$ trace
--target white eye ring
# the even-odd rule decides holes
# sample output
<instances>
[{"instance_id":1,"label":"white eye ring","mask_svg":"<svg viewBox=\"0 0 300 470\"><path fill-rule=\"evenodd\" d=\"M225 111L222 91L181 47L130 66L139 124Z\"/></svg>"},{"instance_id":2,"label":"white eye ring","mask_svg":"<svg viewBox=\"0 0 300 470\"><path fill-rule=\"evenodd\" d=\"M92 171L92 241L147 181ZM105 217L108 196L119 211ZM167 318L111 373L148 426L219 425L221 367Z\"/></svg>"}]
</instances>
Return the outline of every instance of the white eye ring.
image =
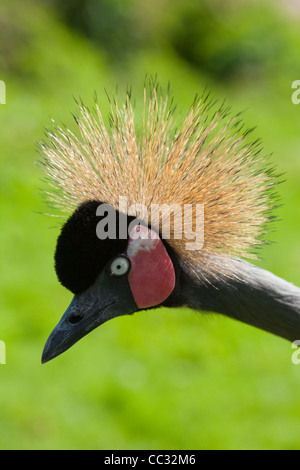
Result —
<instances>
[{"instance_id":1,"label":"white eye ring","mask_svg":"<svg viewBox=\"0 0 300 470\"><path fill-rule=\"evenodd\" d=\"M112 275L118 276L122 276L126 274L130 269L131 265L130 266L130 261L124 256L119 256L112 261L110 265L110 270Z\"/></svg>"}]
</instances>

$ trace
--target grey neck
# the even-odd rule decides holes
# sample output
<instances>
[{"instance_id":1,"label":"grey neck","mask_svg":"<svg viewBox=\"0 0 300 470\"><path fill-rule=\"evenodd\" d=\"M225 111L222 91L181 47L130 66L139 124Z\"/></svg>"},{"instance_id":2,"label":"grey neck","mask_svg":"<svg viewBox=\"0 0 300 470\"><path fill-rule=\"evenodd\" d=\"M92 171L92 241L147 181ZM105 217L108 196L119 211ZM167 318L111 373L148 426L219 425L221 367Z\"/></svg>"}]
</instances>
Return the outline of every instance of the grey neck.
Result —
<instances>
[{"instance_id":1,"label":"grey neck","mask_svg":"<svg viewBox=\"0 0 300 470\"><path fill-rule=\"evenodd\" d=\"M292 341L300 339L300 289L292 284L276 276L270 272L243 261L237 259L231 261L235 272L238 273L238 277L231 277L224 276L205 285L199 283L194 275L189 274L188 279L183 275L183 285L185 301L190 308L220 313Z\"/></svg>"}]
</instances>

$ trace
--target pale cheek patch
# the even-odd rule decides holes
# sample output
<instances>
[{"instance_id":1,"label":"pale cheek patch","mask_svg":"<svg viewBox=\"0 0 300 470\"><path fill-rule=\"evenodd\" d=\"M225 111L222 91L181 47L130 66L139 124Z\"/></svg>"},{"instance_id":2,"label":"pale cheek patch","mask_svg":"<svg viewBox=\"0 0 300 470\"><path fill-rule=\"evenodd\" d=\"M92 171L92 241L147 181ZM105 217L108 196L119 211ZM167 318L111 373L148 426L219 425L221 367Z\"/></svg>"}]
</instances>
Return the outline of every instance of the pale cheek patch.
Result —
<instances>
[{"instance_id":1,"label":"pale cheek patch","mask_svg":"<svg viewBox=\"0 0 300 470\"><path fill-rule=\"evenodd\" d=\"M165 247L162 242L157 233L143 226L137 226L131 231L128 245L127 254L131 263L131 270L128 276L130 286L136 305L140 308L146 308L161 304L165 299L169 297L175 286L175 273L173 265ZM140 237L136 237L139 233Z\"/></svg>"},{"instance_id":2,"label":"pale cheek patch","mask_svg":"<svg viewBox=\"0 0 300 470\"><path fill-rule=\"evenodd\" d=\"M127 251L128 256L134 256L140 251L150 251L154 248L156 244L159 239L159 235L155 232L142 225L136 225L131 231L129 235L129 241Z\"/></svg>"}]
</instances>

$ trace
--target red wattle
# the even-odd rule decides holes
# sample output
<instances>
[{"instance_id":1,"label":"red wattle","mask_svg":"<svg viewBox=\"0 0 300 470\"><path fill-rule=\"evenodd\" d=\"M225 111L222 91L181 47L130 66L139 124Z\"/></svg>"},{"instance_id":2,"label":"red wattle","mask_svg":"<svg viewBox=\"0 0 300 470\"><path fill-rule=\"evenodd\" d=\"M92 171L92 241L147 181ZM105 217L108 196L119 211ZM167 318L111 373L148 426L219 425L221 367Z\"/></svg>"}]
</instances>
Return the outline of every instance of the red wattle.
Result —
<instances>
[{"instance_id":1,"label":"red wattle","mask_svg":"<svg viewBox=\"0 0 300 470\"><path fill-rule=\"evenodd\" d=\"M162 241L156 233L146 227L137 225L130 232L127 251L127 255L131 263L131 269L128 278L130 286L136 305L140 308L146 308L158 305L168 298L175 286L175 273L173 264Z\"/></svg>"}]
</instances>

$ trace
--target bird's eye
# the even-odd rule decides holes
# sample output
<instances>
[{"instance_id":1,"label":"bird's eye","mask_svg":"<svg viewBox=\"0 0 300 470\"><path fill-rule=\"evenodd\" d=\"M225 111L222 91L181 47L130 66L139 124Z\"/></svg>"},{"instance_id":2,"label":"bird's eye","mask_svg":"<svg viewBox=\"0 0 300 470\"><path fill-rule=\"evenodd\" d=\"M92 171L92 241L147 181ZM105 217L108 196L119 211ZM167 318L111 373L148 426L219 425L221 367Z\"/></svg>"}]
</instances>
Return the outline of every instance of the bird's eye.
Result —
<instances>
[{"instance_id":1,"label":"bird's eye","mask_svg":"<svg viewBox=\"0 0 300 470\"><path fill-rule=\"evenodd\" d=\"M110 265L110 271L112 275L117 276L122 276L126 274L130 269L131 266L128 258L124 256L119 256L112 261Z\"/></svg>"}]
</instances>

